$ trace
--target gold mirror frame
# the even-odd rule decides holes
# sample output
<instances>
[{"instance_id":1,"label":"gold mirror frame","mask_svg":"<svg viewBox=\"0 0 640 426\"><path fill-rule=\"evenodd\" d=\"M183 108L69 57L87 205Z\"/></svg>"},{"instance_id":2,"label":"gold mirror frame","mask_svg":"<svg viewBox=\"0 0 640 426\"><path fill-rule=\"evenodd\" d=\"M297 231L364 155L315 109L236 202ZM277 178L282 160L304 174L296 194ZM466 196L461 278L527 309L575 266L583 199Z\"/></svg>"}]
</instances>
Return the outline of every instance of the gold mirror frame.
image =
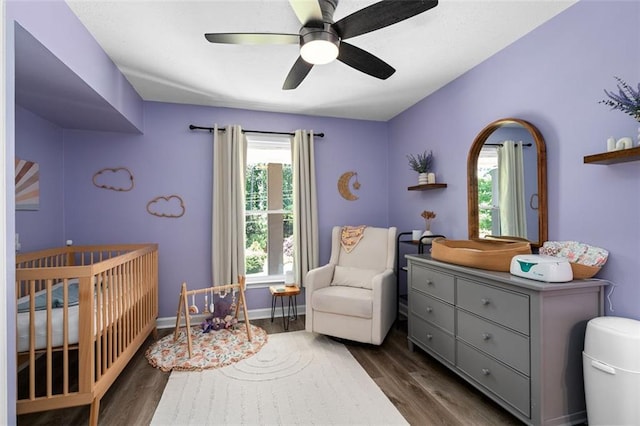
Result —
<instances>
[{"instance_id":1,"label":"gold mirror frame","mask_svg":"<svg viewBox=\"0 0 640 426\"><path fill-rule=\"evenodd\" d=\"M481 149L491 134L502 126L518 124L525 128L531 135L535 142L537 151L538 207L538 228L539 232L538 241L530 241L533 247L540 247L547 239L548 234L547 201L547 187L546 148L544 139L538 129L527 121L515 118L507 118L494 121L487 126L477 135L469 152L467 164L468 174L467 178L468 200L468 230L470 239L479 238L479 216L478 193L477 164Z\"/></svg>"}]
</instances>

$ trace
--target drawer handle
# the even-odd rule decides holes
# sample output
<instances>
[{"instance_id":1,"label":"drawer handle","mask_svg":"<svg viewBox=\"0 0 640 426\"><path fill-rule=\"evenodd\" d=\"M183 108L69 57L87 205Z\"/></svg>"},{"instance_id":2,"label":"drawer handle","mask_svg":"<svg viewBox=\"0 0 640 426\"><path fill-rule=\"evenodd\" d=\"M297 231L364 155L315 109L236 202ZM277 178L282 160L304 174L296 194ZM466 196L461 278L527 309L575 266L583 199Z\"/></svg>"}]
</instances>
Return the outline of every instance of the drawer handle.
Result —
<instances>
[{"instance_id":1,"label":"drawer handle","mask_svg":"<svg viewBox=\"0 0 640 426\"><path fill-rule=\"evenodd\" d=\"M490 299L486 298L482 298L481 301L482 305L488 305L490 303Z\"/></svg>"},{"instance_id":2,"label":"drawer handle","mask_svg":"<svg viewBox=\"0 0 640 426\"><path fill-rule=\"evenodd\" d=\"M426 337L428 340L432 340L433 336L432 334L428 333L427 333Z\"/></svg>"},{"instance_id":3,"label":"drawer handle","mask_svg":"<svg viewBox=\"0 0 640 426\"><path fill-rule=\"evenodd\" d=\"M490 370L486 368L484 368L481 370L483 375L487 376L490 375Z\"/></svg>"},{"instance_id":4,"label":"drawer handle","mask_svg":"<svg viewBox=\"0 0 640 426\"><path fill-rule=\"evenodd\" d=\"M429 306L429 307L426 308L426 310L429 314L430 313L433 311L433 308Z\"/></svg>"},{"instance_id":5,"label":"drawer handle","mask_svg":"<svg viewBox=\"0 0 640 426\"><path fill-rule=\"evenodd\" d=\"M433 282L431 280L427 280L426 283L428 285L433 285Z\"/></svg>"},{"instance_id":6,"label":"drawer handle","mask_svg":"<svg viewBox=\"0 0 640 426\"><path fill-rule=\"evenodd\" d=\"M491 339L491 337L492 337L490 333L482 333L482 337L484 341Z\"/></svg>"}]
</instances>

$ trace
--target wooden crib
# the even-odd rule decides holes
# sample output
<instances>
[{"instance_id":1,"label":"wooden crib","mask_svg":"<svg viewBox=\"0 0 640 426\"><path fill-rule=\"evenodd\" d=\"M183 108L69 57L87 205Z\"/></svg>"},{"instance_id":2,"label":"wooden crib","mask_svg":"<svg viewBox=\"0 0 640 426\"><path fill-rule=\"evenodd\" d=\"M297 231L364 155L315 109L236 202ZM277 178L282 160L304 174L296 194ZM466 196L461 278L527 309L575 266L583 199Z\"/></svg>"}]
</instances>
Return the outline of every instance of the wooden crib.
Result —
<instances>
[{"instance_id":1,"label":"wooden crib","mask_svg":"<svg viewBox=\"0 0 640 426\"><path fill-rule=\"evenodd\" d=\"M90 425L97 425L100 400L148 336L153 332L155 338L158 307L158 244L124 244L99 246L72 246L16 255L16 266L18 381L17 413L21 414L91 404Z\"/></svg>"}]
</instances>

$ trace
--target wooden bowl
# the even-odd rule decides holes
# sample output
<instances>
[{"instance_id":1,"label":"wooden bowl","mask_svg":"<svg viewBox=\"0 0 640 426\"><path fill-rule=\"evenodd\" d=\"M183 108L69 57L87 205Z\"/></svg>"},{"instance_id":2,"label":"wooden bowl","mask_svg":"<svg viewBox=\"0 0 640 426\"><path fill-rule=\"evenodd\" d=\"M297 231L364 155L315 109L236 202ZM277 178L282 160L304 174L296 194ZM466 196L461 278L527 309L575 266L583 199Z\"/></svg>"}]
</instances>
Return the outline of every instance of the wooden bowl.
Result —
<instances>
[{"instance_id":1,"label":"wooden bowl","mask_svg":"<svg viewBox=\"0 0 640 426\"><path fill-rule=\"evenodd\" d=\"M573 273L573 278L574 280L591 278L597 274L600 271L601 267L594 266L590 266L577 263L570 263L571 268Z\"/></svg>"},{"instance_id":2,"label":"wooden bowl","mask_svg":"<svg viewBox=\"0 0 640 426\"><path fill-rule=\"evenodd\" d=\"M510 266L513 256L521 254L531 254L531 247L529 242L515 242L472 240L449 240L442 238L437 238L432 242L431 256L433 259L445 262L482 269L507 272L510 270Z\"/></svg>"}]
</instances>

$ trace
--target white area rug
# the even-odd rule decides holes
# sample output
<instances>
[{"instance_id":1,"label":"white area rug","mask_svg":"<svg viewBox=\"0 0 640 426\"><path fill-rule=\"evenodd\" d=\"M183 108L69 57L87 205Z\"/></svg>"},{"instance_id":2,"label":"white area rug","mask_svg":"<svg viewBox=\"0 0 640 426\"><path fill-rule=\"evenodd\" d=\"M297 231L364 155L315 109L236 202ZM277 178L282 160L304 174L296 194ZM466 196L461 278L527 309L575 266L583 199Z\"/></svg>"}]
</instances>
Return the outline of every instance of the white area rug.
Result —
<instances>
[{"instance_id":1,"label":"white area rug","mask_svg":"<svg viewBox=\"0 0 640 426\"><path fill-rule=\"evenodd\" d=\"M217 369L198 372L173 371L152 420L151 425L340 425L374 424L385 425L407 425L406 421L366 372L343 345L328 338L303 331L269 335L268 343L255 355L232 365Z\"/></svg>"}]
</instances>

